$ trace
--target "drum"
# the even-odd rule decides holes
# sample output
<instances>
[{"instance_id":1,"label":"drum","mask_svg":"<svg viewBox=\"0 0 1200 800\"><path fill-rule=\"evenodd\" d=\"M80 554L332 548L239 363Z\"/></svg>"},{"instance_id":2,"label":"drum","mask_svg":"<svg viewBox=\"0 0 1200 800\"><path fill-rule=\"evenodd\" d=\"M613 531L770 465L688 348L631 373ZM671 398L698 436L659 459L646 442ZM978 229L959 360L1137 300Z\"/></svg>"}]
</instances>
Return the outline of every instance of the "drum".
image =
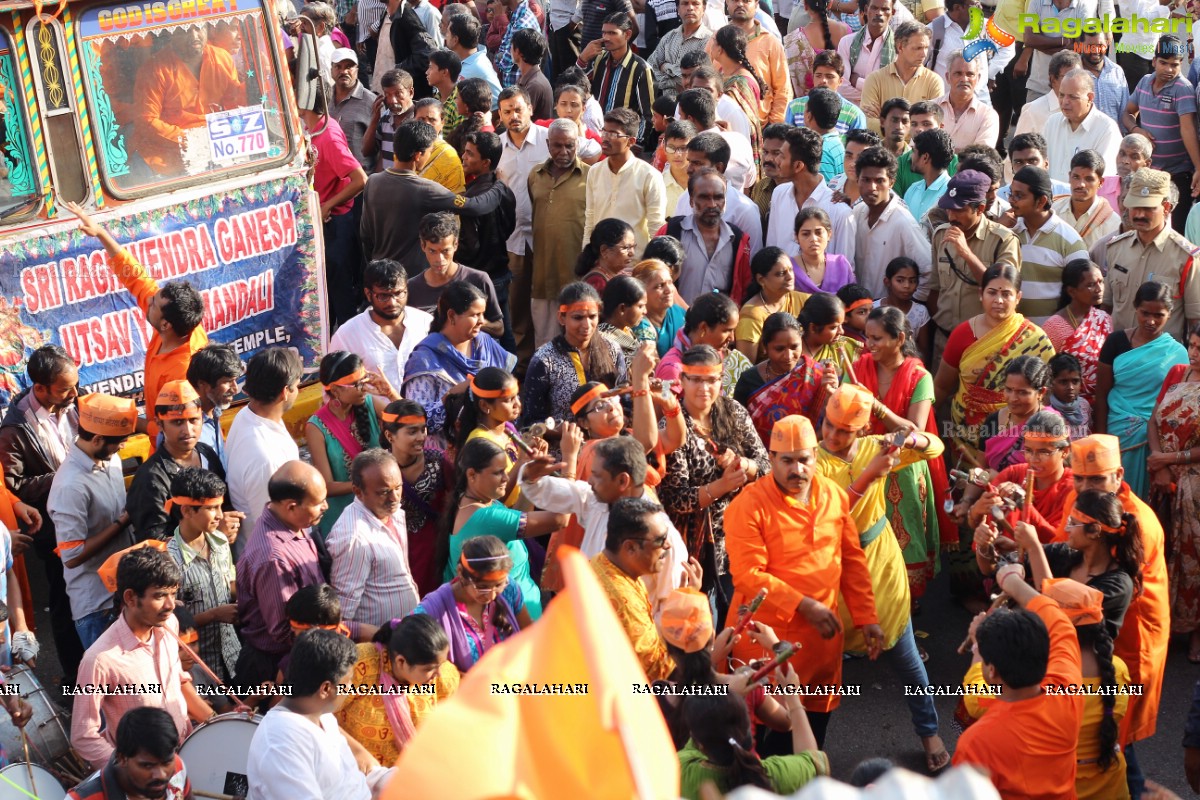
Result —
<instances>
[{"instance_id":1,"label":"drum","mask_svg":"<svg viewBox=\"0 0 1200 800\"><path fill-rule=\"evenodd\" d=\"M13 763L0 770L0 797L24 798L19 789L34 797L56 800L64 795L66 790L51 772L37 765L23 763Z\"/></svg>"},{"instance_id":2,"label":"drum","mask_svg":"<svg viewBox=\"0 0 1200 800\"><path fill-rule=\"evenodd\" d=\"M24 730L28 738L30 759L43 765L68 782L80 780L90 772L90 768L78 759L70 745L69 718L53 701L32 670L24 666L16 666L6 675L6 683L19 687L19 695L30 704L33 713ZM0 714L0 742L6 750L10 759L24 758L24 749L20 730L13 724L7 714Z\"/></svg>"},{"instance_id":3,"label":"drum","mask_svg":"<svg viewBox=\"0 0 1200 800\"><path fill-rule=\"evenodd\" d=\"M217 715L195 728L182 744L178 754L186 766L193 791L244 797L249 793L247 769L251 741L262 717L257 715L251 717L242 711Z\"/></svg>"}]
</instances>

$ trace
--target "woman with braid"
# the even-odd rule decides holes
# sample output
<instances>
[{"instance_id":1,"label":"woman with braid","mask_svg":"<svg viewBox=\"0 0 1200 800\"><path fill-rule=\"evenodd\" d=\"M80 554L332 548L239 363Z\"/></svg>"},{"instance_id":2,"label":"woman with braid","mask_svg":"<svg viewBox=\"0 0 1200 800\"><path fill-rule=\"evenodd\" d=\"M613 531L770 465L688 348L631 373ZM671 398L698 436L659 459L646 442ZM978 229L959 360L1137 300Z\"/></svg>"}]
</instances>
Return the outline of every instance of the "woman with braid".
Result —
<instances>
[{"instance_id":1,"label":"woman with braid","mask_svg":"<svg viewBox=\"0 0 1200 800\"><path fill-rule=\"evenodd\" d=\"M804 6L810 21L807 25L796 28L784 37L783 42L790 77L795 98L805 96L814 87L813 64L816 55L825 51L834 51L839 41L850 32L849 26L836 19L830 19L828 0L804 0Z\"/></svg>"},{"instance_id":2,"label":"woman with braid","mask_svg":"<svg viewBox=\"0 0 1200 800\"><path fill-rule=\"evenodd\" d=\"M761 126L759 111L767 86L747 57L748 38L746 32L732 24L722 27L715 35L711 54L714 64L725 78L723 93L736 102L745 114L750 123L750 141L756 164L760 164Z\"/></svg>"}]
</instances>

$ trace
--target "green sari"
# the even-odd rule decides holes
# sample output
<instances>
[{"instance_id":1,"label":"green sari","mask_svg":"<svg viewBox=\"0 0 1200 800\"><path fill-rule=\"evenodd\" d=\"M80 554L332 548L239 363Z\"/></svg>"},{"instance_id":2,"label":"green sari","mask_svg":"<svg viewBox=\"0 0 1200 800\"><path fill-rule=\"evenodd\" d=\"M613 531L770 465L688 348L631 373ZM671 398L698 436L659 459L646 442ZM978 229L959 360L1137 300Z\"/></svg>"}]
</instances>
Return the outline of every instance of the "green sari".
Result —
<instances>
[{"instance_id":1,"label":"green sari","mask_svg":"<svg viewBox=\"0 0 1200 800\"><path fill-rule=\"evenodd\" d=\"M326 405L308 420L321 431L325 444L326 453L332 477L334 482L350 482L350 465L354 457L365 449L357 440L343 441L331 431L329 424L330 414ZM353 493L339 496L331 496L327 498L328 508L316 528L323 542L343 511L354 499ZM368 399L364 406L367 410L369 423L369 447L375 447L380 438L380 423L373 403Z\"/></svg>"},{"instance_id":2,"label":"green sari","mask_svg":"<svg viewBox=\"0 0 1200 800\"><path fill-rule=\"evenodd\" d=\"M494 501L488 505L476 510L450 539L450 558L444 568L443 579L448 582L453 578L459 565L463 544L466 540L480 536L491 535L506 543L512 557L513 566L509 573L509 580L520 589L525 606L533 620L537 620L542 612L541 590L531 576L529 553L522 537L525 529L525 514Z\"/></svg>"}]
</instances>

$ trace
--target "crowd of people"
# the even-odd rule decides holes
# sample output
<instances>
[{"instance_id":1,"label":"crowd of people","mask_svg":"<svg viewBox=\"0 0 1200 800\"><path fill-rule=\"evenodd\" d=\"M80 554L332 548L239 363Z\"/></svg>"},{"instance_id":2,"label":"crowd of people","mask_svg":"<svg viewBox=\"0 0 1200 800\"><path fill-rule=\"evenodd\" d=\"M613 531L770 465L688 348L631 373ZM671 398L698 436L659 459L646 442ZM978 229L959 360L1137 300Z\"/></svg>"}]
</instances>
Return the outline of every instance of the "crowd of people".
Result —
<instances>
[{"instance_id":1,"label":"crowd of people","mask_svg":"<svg viewBox=\"0 0 1200 800\"><path fill-rule=\"evenodd\" d=\"M1062 38L1032 32L966 60L974 0L779 1L611 0L544 9L534 0L448 3L363 1L307 4L329 90L302 114L312 136L324 232L331 340L316 369L324 400L296 437L284 419L298 397L304 364L292 349L268 347L246 359L206 336L202 295L184 280L160 284L81 207L67 203L150 324L142 415L131 398L78 393L79 367L55 344L28 353L27 384L0 422L0 551L9 628L0 660L30 664L38 654L23 554L32 549L44 569L63 686L161 684L161 695L76 695L70 745L98 772L71 797L182 797L188 785L179 742L219 712L265 710L247 757L252 798L370 798L423 723L488 651L537 622L564 586L557 551L576 547L588 558L643 669L629 680L661 686L660 709L678 751L683 797L749 784L788 794L829 769L844 657L880 659L900 684L930 774L961 763L985 769L1001 798L1150 798L1137 746L1155 733L1171 636L1200 664L1200 274L1193 268L1200 236L1197 63L1186 78L1187 40L1168 34L1129 34L1115 61L1107 33ZM973 612L957 747L948 752L912 617L938 577ZM1200 792L1200 683L1185 742L1189 781ZM126 490L119 449L139 431L153 443ZM779 654L778 692L748 679L746 669ZM1095 3L1032 3L1065 19L1094 16ZM1026 2L1001 0L992 23L1011 32ZM393 690L347 699L343 683ZM4 696L15 722L28 721L28 706ZM888 763L865 764L854 780L867 781ZM242 687L240 697L208 691L215 684ZM756 597L754 622L733 628ZM222 420L239 391L247 404Z\"/></svg>"}]
</instances>

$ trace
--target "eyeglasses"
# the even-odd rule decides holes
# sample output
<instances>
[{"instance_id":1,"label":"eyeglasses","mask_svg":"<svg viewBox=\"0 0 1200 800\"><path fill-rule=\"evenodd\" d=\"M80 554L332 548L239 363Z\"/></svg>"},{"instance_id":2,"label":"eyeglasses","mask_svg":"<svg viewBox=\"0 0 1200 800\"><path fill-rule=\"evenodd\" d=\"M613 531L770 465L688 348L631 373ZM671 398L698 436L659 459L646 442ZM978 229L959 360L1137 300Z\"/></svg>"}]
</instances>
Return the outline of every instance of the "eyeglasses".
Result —
<instances>
[{"instance_id":1,"label":"eyeglasses","mask_svg":"<svg viewBox=\"0 0 1200 800\"><path fill-rule=\"evenodd\" d=\"M587 411L588 414L607 411L615 408L618 404L617 398L602 398L595 401Z\"/></svg>"},{"instance_id":2,"label":"eyeglasses","mask_svg":"<svg viewBox=\"0 0 1200 800\"><path fill-rule=\"evenodd\" d=\"M1034 459L1041 460L1045 460L1050 458L1058 452L1057 450L1047 450L1041 449L1035 450L1024 448L1022 451L1028 461Z\"/></svg>"},{"instance_id":3,"label":"eyeglasses","mask_svg":"<svg viewBox=\"0 0 1200 800\"><path fill-rule=\"evenodd\" d=\"M678 146L664 145L664 150L667 154L674 155L682 154L687 152L687 146Z\"/></svg>"},{"instance_id":4,"label":"eyeglasses","mask_svg":"<svg viewBox=\"0 0 1200 800\"><path fill-rule=\"evenodd\" d=\"M663 536L653 539L647 539L645 538L637 540L642 548L656 549L660 549L666 546L668 539L668 535L664 534Z\"/></svg>"},{"instance_id":5,"label":"eyeglasses","mask_svg":"<svg viewBox=\"0 0 1200 800\"><path fill-rule=\"evenodd\" d=\"M600 134L602 138L617 138L615 139L631 138L629 134L607 130L602 130Z\"/></svg>"},{"instance_id":6,"label":"eyeglasses","mask_svg":"<svg viewBox=\"0 0 1200 800\"><path fill-rule=\"evenodd\" d=\"M509 585L509 579L506 577L497 583L484 586L470 579L468 581L477 593L484 594L500 593Z\"/></svg>"},{"instance_id":7,"label":"eyeglasses","mask_svg":"<svg viewBox=\"0 0 1200 800\"><path fill-rule=\"evenodd\" d=\"M376 299L383 301L388 301L406 298L408 293L406 288L388 292L381 292L373 290L370 290L371 296Z\"/></svg>"}]
</instances>

